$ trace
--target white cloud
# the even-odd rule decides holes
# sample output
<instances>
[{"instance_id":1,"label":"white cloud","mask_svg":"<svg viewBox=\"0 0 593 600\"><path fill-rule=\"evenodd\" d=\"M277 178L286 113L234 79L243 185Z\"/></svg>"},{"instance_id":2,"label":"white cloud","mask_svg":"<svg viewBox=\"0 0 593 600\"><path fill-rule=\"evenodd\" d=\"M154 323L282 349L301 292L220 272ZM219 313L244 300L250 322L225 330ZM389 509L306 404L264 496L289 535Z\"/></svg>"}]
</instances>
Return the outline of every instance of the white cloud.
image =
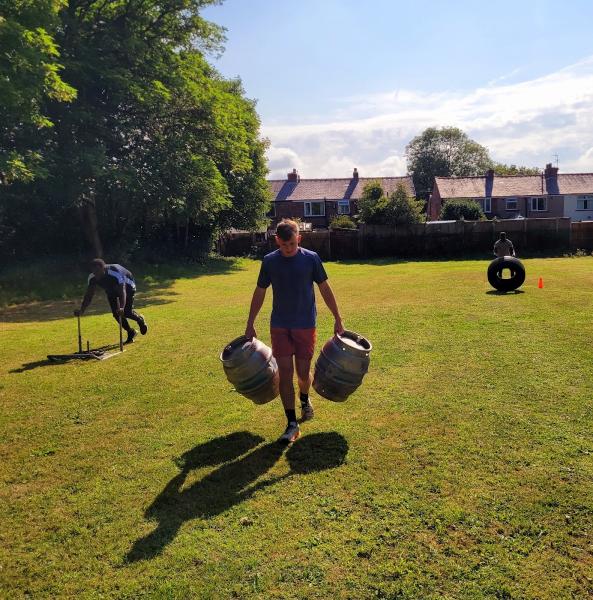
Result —
<instances>
[{"instance_id":1,"label":"white cloud","mask_svg":"<svg viewBox=\"0 0 593 600\"><path fill-rule=\"evenodd\" d=\"M290 168L291 172L294 167L300 172L303 168L304 164L297 153L289 147L279 147L271 146L268 151L267 155L268 159L268 166L270 170L269 177L271 179L281 179L285 178L288 172L287 169Z\"/></svg>"},{"instance_id":2,"label":"white cloud","mask_svg":"<svg viewBox=\"0 0 593 600\"><path fill-rule=\"evenodd\" d=\"M590 147L582 154L575 160L571 163L572 165L571 171L576 172L591 172L593 163L593 147Z\"/></svg>"},{"instance_id":3,"label":"white cloud","mask_svg":"<svg viewBox=\"0 0 593 600\"><path fill-rule=\"evenodd\" d=\"M303 177L349 177L353 167L358 167L361 176L400 175L406 172L405 145L428 126L457 126L489 149L493 158L501 162L542 167L558 153L561 172L593 170L593 55L580 62L539 78L512 84L502 83L516 74L516 70L485 86L468 92L448 91L436 93L423 93L413 90L400 90L364 96L354 96L340 100L332 117L316 124L263 127L263 134L271 140L269 155L272 170L283 178L288 170L296 167Z\"/></svg>"}]
</instances>

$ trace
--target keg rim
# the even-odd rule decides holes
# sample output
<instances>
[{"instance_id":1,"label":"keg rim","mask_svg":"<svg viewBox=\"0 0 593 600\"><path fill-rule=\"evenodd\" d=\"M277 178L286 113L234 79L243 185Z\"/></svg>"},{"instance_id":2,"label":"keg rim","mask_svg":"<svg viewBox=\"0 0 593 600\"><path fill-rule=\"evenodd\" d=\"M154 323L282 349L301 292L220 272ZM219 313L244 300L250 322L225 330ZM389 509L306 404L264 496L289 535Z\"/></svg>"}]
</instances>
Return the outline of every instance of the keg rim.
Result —
<instances>
[{"instance_id":1,"label":"keg rim","mask_svg":"<svg viewBox=\"0 0 593 600\"><path fill-rule=\"evenodd\" d=\"M357 350L366 352L370 352L373 348L372 344L368 339L361 335L351 330L345 330L340 334L335 334L338 339L343 343L351 347L353 346L347 341L350 340L355 342L362 347L360 348L353 347Z\"/></svg>"},{"instance_id":2,"label":"keg rim","mask_svg":"<svg viewBox=\"0 0 593 600\"><path fill-rule=\"evenodd\" d=\"M253 342L256 338L251 339L244 335L241 335L230 342L224 347L220 355L220 360L226 363L232 360L232 353L247 342Z\"/></svg>"}]
</instances>

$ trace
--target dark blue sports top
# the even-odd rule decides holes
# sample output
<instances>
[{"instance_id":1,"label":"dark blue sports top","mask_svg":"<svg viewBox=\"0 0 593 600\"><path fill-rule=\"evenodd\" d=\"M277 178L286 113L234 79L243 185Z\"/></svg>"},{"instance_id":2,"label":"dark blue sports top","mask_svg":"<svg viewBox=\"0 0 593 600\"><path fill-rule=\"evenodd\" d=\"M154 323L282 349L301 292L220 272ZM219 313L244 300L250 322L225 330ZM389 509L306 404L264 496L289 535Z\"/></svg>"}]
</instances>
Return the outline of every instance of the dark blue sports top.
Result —
<instances>
[{"instance_id":1,"label":"dark blue sports top","mask_svg":"<svg viewBox=\"0 0 593 600\"><path fill-rule=\"evenodd\" d=\"M119 286L123 284L126 286L127 293L133 293L136 289L136 285L132 274L130 271L118 264L106 264L106 274L99 280L91 273L88 279L88 287L91 288L98 286L104 289L108 297L118 297L119 293Z\"/></svg>"},{"instance_id":2,"label":"dark blue sports top","mask_svg":"<svg viewBox=\"0 0 593 600\"><path fill-rule=\"evenodd\" d=\"M265 256L262 263L258 279L257 286L261 288L267 288L271 283L273 291L273 307L271 317L271 327L284 328L305 329L315 327L317 315L313 282L319 284L328 279L319 256L315 252L299 247L296 254L291 257L284 257L279 249Z\"/></svg>"}]
</instances>

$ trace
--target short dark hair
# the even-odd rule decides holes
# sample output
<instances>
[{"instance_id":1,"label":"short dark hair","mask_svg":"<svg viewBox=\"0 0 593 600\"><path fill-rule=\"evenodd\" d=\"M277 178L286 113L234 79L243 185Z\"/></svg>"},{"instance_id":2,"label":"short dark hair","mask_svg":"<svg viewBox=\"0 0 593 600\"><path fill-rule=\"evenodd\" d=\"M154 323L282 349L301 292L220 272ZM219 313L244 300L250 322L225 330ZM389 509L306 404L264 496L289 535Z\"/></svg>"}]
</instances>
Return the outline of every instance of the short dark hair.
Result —
<instances>
[{"instance_id":1,"label":"short dark hair","mask_svg":"<svg viewBox=\"0 0 593 600\"><path fill-rule=\"evenodd\" d=\"M93 269L97 267L103 268L107 267L105 261L101 258L96 258L91 261L91 268L93 268Z\"/></svg>"},{"instance_id":2,"label":"short dark hair","mask_svg":"<svg viewBox=\"0 0 593 600\"><path fill-rule=\"evenodd\" d=\"M286 241L290 240L293 234L298 236L299 232L299 228L298 223L291 219L284 219L278 223L276 230L276 234L281 240Z\"/></svg>"},{"instance_id":3,"label":"short dark hair","mask_svg":"<svg viewBox=\"0 0 593 600\"><path fill-rule=\"evenodd\" d=\"M506 237L506 232L500 232L500 237L501 239L505 239Z\"/></svg>"}]
</instances>

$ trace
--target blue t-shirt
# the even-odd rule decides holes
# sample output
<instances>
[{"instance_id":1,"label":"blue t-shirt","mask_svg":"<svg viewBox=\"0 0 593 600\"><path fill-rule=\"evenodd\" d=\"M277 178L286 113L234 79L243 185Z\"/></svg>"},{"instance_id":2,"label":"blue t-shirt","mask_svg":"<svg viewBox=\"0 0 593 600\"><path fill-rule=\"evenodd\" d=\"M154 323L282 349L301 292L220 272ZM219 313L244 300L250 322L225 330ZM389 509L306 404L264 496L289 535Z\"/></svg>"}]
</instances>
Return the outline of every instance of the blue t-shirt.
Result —
<instances>
[{"instance_id":1,"label":"blue t-shirt","mask_svg":"<svg viewBox=\"0 0 593 600\"><path fill-rule=\"evenodd\" d=\"M315 327L317 313L316 309L313 282L319 284L328 279L319 256L315 252L299 247L296 254L291 257L284 257L279 249L265 256L262 263L258 279L257 286L266 289L271 283L273 291L273 308L271 318L271 327L283 328L306 329Z\"/></svg>"}]
</instances>

